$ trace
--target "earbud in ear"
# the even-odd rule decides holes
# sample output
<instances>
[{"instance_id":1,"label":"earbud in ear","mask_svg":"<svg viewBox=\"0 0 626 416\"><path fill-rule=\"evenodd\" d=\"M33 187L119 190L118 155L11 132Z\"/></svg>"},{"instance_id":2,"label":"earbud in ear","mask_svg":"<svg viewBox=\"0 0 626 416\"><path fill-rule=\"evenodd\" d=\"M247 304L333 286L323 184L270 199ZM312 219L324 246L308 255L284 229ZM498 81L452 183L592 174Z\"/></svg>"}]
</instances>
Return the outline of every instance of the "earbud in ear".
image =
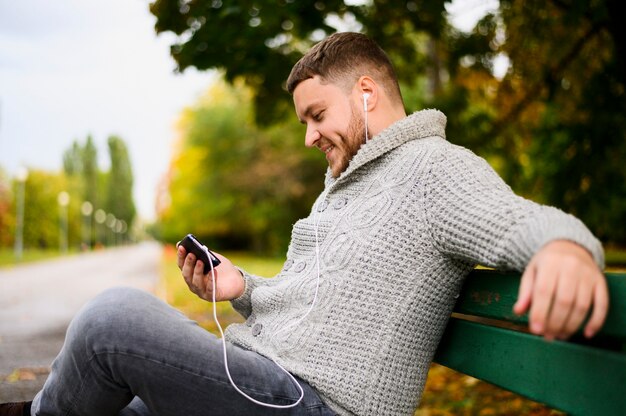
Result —
<instances>
[{"instance_id":1,"label":"earbud in ear","mask_svg":"<svg viewBox=\"0 0 626 416\"><path fill-rule=\"evenodd\" d=\"M368 93L364 93L363 96L363 101L364 111L367 112L367 99L369 98L370 94Z\"/></svg>"}]
</instances>

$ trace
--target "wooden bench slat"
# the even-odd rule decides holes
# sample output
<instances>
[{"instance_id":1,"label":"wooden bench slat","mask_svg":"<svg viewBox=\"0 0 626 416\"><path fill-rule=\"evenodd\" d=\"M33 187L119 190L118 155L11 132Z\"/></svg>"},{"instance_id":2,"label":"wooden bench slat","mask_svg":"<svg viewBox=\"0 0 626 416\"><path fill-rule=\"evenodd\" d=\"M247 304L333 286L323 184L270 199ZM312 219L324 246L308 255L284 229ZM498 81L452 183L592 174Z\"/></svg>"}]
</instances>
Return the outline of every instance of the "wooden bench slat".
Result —
<instances>
[{"instance_id":1,"label":"wooden bench slat","mask_svg":"<svg viewBox=\"0 0 626 416\"><path fill-rule=\"evenodd\" d=\"M609 313L603 328L600 333L626 339L626 273L606 273L607 281L609 289L610 301Z\"/></svg>"},{"instance_id":2,"label":"wooden bench slat","mask_svg":"<svg viewBox=\"0 0 626 416\"><path fill-rule=\"evenodd\" d=\"M517 297L520 279L520 274L516 272L505 272L493 270L482 270L476 269L469 274L465 281L460 295L455 306L454 311L460 313L474 316L478 316L495 319L501 319L521 324L526 324L528 320L526 315L520 316L514 314L512 309Z\"/></svg>"},{"instance_id":3,"label":"wooden bench slat","mask_svg":"<svg viewBox=\"0 0 626 416\"><path fill-rule=\"evenodd\" d=\"M468 276L456 305L454 311L463 314L503 320L519 324L527 324L527 316L518 316L513 313L512 309L517 297L521 274L514 272L506 272L491 270L482 270L476 269ZM626 273L605 273L610 293L610 308L608 317L600 334L622 339L626 339Z\"/></svg>"},{"instance_id":4,"label":"wooden bench slat","mask_svg":"<svg viewBox=\"0 0 626 416\"><path fill-rule=\"evenodd\" d=\"M561 341L548 342L537 336L452 318L447 328L435 358L436 362L461 372L486 381L574 415L626 415L626 353L617 352Z\"/></svg>"}]
</instances>

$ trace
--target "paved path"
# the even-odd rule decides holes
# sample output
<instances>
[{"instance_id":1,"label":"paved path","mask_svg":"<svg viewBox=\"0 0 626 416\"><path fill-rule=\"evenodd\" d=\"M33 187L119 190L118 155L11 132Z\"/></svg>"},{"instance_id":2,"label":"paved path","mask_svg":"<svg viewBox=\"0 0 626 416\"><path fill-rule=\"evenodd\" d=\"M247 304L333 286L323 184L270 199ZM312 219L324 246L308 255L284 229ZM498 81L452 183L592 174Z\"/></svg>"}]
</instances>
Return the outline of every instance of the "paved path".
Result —
<instances>
[{"instance_id":1,"label":"paved path","mask_svg":"<svg viewBox=\"0 0 626 416\"><path fill-rule=\"evenodd\" d=\"M156 243L143 243L138 245L82 254L10 268L0 269L0 402L32 399L33 394L40 389L49 371L49 366L61 347L66 329L71 319L84 303L107 288L115 286L130 286L154 292L158 281L158 266L161 256L161 247Z\"/></svg>"}]
</instances>

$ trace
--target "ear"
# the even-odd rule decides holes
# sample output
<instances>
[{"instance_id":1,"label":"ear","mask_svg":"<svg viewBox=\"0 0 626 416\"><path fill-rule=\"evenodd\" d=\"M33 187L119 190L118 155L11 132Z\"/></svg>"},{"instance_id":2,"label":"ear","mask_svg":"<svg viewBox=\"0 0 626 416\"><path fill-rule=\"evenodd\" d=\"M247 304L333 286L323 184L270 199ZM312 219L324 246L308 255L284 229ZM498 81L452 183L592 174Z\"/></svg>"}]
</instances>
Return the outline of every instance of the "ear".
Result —
<instances>
[{"instance_id":1,"label":"ear","mask_svg":"<svg viewBox=\"0 0 626 416\"><path fill-rule=\"evenodd\" d=\"M363 108L364 102L364 95L366 95L367 107L368 113L375 109L379 96L380 91L378 86L374 80L370 77L366 75L360 77L356 83L355 88L355 92L358 98L360 107Z\"/></svg>"}]
</instances>

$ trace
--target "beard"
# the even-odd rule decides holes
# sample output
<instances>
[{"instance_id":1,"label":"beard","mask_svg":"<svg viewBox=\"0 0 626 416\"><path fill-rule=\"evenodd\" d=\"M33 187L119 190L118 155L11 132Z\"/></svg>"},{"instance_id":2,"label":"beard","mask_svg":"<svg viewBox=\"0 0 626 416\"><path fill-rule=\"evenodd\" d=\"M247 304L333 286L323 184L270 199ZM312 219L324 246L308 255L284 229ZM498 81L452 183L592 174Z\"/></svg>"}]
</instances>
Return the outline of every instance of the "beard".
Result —
<instances>
[{"instance_id":1,"label":"beard","mask_svg":"<svg viewBox=\"0 0 626 416\"><path fill-rule=\"evenodd\" d=\"M337 146L340 153L336 161L330 163L330 165L332 176L336 178L348 168L350 162L357 153L366 140L365 135L365 125L362 117L354 106L351 106L351 117L346 134L345 136L341 137L341 147Z\"/></svg>"}]
</instances>

